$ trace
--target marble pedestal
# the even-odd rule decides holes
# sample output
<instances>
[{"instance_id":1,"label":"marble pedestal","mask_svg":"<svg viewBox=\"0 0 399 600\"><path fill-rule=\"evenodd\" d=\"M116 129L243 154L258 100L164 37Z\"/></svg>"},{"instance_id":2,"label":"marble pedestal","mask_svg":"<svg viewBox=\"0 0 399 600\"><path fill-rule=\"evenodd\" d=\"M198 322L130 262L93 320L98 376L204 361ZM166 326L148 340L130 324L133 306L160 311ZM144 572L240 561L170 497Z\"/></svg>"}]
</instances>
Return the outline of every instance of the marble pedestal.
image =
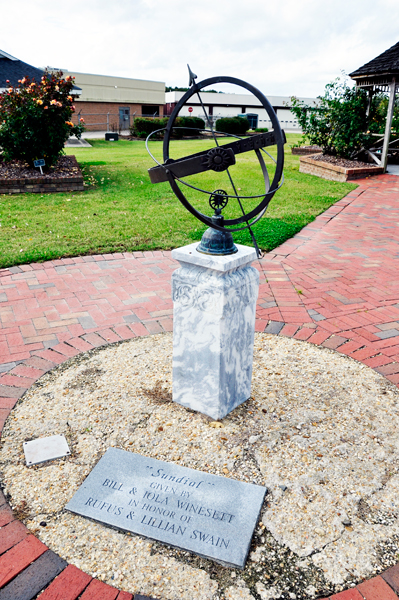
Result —
<instances>
[{"instance_id":1,"label":"marble pedestal","mask_svg":"<svg viewBox=\"0 0 399 600\"><path fill-rule=\"evenodd\" d=\"M172 274L172 288L174 307L173 348L173 401L217 419L222 418L250 397L253 356L255 313L259 284L259 272L251 264L256 258L256 250L237 244L238 252L228 256L205 255L196 251L198 242L172 251L172 257L182 265Z\"/></svg>"}]
</instances>

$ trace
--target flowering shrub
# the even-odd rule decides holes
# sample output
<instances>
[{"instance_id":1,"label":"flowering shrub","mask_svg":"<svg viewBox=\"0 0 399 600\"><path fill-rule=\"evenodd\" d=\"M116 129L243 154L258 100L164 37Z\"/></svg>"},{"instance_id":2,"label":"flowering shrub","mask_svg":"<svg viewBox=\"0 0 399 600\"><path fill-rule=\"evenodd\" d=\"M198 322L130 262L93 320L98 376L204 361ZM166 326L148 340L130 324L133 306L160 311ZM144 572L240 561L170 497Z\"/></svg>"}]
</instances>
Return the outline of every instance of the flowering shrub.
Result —
<instances>
[{"instance_id":1,"label":"flowering shrub","mask_svg":"<svg viewBox=\"0 0 399 600\"><path fill-rule=\"evenodd\" d=\"M82 118L78 125L74 125L71 119L75 109L71 92L73 88L73 79L70 75L63 79L63 72L51 73L46 71L39 83L26 77L19 81L18 87L9 86L4 93L0 94L0 147L3 152L3 158L7 161L18 159L26 160L32 167L35 159L45 159L47 167L55 164L63 151L65 141L73 134L79 138L84 130L84 123Z\"/></svg>"}]
</instances>

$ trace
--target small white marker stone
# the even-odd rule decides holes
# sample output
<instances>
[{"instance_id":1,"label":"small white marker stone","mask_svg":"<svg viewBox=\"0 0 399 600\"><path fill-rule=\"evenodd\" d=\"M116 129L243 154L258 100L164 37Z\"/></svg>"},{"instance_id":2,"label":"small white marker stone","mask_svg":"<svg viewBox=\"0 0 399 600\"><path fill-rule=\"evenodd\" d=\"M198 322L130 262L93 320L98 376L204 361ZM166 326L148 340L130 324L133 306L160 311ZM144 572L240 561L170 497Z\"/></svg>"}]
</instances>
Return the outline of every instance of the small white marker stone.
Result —
<instances>
[{"instance_id":1,"label":"small white marker stone","mask_svg":"<svg viewBox=\"0 0 399 600\"><path fill-rule=\"evenodd\" d=\"M70 450L68 444L64 435L55 435L50 437L40 438L27 442L24 442L23 446L26 462L27 467L37 464L70 455Z\"/></svg>"}]
</instances>

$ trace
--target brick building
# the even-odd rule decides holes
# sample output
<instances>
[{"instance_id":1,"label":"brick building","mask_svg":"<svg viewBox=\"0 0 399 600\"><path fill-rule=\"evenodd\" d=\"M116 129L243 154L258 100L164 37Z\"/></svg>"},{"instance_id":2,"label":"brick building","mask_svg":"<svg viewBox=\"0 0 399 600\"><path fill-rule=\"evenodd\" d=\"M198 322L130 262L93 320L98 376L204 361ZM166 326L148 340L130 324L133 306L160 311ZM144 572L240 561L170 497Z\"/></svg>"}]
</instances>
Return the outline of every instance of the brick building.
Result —
<instances>
[{"instance_id":1,"label":"brick building","mask_svg":"<svg viewBox=\"0 0 399 600\"><path fill-rule=\"evenodd\" d=\"M108 130L115 131L128 129L136 116L163 116L163 111L165 100L165 84L161 82L92 74L75 72L63 70L64 74L75 77L75 84L82 90L75 103L76 111L74 119L84 117L87 130Z\"/></svg>"}]
</instances>

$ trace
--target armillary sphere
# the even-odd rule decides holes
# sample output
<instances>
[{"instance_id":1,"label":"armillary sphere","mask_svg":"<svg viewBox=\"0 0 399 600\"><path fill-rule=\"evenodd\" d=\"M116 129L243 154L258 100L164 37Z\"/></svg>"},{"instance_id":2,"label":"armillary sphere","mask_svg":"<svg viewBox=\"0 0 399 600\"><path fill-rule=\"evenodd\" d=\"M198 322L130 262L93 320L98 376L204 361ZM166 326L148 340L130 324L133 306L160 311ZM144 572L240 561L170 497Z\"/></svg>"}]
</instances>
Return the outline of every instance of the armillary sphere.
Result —
<instances>
[{"instance_id":1,"label":"armillary sphere","mask_svg":"<svg viewBox=\"0 0 399 600\"><path fill-rule=\"evenodd\" d=\"M281 128L275 112L268 100L258 89L243 80L226 76L212 77L196 83L196 77L189 68L190 78L190 88L182 97L175 107L165 128L152 133L146 140L147 150L158 165L148 170L152 184L168 181L174 193L188 211L205 224L221 232L232 232L249 229L257 251L260 255L251 227L256 222L262 217L275 193L282 185L284 156L285 133ZM228 83L241 87L253 94L259 101L267 113L272 124L272 131L244 137L228 134L236 140L219 146L220 132L216 131L203 103L200 92L211 85ZM207 129L201 131L211 133L216 147L175 160L170 157L170 144L177 118L181 109L195 94L198 98L206 120ZM236 156L253 150L257 157L263 176L265 189L255 196L239 195L229 169L236 164ZM234 193L228 194L222 190L205 190L189 184L187 177L212 170L219 173L225 170ZM185 186L209 195L210 206L215 210L214 216L208 216L199 211L191 204L182 190ZM148 147L150 136L164 130L163 155L163 164L159 163L152 155ZM276 164L273 179L271 183L264 159L264 154L271 156L264 148L277 145L277 160L271 157ZM238 206L237 217L223 219L221 212L229 200L236 201ZM242 202L247 199L258 199L258 204L246 213Z\"/></svg>"}]
</instances>

